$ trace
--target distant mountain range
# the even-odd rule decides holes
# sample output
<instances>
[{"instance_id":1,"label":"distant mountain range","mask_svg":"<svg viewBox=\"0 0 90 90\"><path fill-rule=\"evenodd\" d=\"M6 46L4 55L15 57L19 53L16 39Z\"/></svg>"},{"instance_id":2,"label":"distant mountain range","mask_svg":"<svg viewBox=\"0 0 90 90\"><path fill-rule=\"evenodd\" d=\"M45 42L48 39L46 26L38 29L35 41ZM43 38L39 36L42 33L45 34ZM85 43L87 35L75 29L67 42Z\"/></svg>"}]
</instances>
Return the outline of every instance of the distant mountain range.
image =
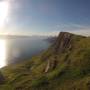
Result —
<instances>
[{"instance_id":1,"label":"distant mountain range","mask_svg":"<svg viewBox=\"0 0 90 90\"><path fill-rule=\"evenodd\" d=\"M61 32L58 37L57 37L53 43L47 50L43 52L39 55L34 57L31 58L33 59L27 60L25 61L15 65L12 65L2 68L1 71L6 80L5 83L1 84L0 87L1 90L90 90L90 37L81 36L72 34L67 32Z\"/></svg>"}]
</instances>

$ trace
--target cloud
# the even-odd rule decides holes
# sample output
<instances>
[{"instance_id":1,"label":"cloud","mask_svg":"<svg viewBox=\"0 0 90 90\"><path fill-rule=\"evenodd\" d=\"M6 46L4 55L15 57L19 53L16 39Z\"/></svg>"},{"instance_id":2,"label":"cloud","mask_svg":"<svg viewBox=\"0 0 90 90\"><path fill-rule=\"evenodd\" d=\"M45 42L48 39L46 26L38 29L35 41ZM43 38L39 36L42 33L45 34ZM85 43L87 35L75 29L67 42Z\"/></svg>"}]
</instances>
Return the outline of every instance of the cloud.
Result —
<instances>
[{"instance_id":1,"label":"cloud","mask_svg":"<svg viewBox=\"0 0 90 90\"><path fill-rule=\"evenodd\" d=\"M45 31L41 31L33 30L33 28L28 28L30 29L26 31L26 30L19 29L19 28L15 26L14 28L14 26L10 27L6 27L5 30L1 31L4 33L6 33L6 32L10 34L18 34L22 35L20 34L24 35L22 34L27 35L38 35L51 36L57 36L61 31L66 32L68 32L80 35L89 36L90 36L90 26L88 26L77 24L59 24L61 25L57 24L59 25L51 26L51 28L48 28L48 31L43 30Z\"/></svg>"},{"instance_id":2,"label":"cloud","mask_svg":"<svg viewBox=\"0 0 90 90\"><path fill-rule=\"evenodd\" d=\"M53 32L56 32L57 35L57 32L63 31L64 32L69 32L81 35L90 36L90 26L83 25L77 24L59 24L53 27Z\"/></svg>"},{"instance_id":3,"label":"cloud","mask_svg":"<svg viewBox=\"0 0 90 90\"><path fill-rule=\"evenodd\" d=\"M89 30L87 29L88 30L84 29L86 30L80 30L70 31L71 33L80 34L78 35L90 36L90 28Z\"/></svg>"},{"instance_id":4,"label":"cloud","mask_svg":"<svg viewBox=\"0 0 90 90\"><path fill-rule=\"evenodd\" d=\"M42 33L44 32L37 33L39 34L37 35L49 36L57 36L59 33L59 31L50 31L52 32L49 31L47 32Z\"/></svg>"}]
</instances>

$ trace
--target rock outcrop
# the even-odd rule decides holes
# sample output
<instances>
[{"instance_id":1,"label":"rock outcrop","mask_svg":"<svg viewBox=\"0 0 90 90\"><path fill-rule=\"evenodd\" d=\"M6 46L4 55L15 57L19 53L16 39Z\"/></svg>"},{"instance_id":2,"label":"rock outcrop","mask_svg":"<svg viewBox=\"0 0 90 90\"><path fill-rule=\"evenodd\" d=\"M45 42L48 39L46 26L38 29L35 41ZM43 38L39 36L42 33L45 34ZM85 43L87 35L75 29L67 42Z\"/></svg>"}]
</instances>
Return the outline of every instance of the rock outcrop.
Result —
<instances>
[{"instance_id":1,"label":"rock outcrop","mask_svg":"<svg viewBox=\"0 0 90 90\"><path fill-rule=\"evenodd\" d=\"M73 46L71 46L72 38L73 34L65 32L60 32L60 33L54 45L54 52L56 53L60 52L64 52L64 50L69 49Z\"/></svg>"}]
</instances>

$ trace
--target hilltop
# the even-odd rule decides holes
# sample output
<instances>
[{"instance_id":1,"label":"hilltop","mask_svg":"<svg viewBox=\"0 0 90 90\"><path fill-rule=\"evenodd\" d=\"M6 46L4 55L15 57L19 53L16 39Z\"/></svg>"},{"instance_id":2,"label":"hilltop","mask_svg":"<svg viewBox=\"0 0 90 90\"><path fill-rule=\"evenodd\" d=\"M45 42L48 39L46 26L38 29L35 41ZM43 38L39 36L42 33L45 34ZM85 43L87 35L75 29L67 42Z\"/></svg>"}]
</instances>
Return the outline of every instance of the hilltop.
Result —
<instances>
[{"instance_id":1,"label":"hilltop","mask_svg":"<svg viewBox=\"0 0 90 90\"><path fill-rule=\"evenodd\" d=\"M54 42L47 50L43 52L39 55L34 57L32 57L32 59L24 61L24 62L14 65L10 65L2 69L1 70L2 73L6 80L5 83L0 85L1 90L90 90L90 37L81 36L72 34L67 32L61 32Z\"/></svg>"}]
</instances>

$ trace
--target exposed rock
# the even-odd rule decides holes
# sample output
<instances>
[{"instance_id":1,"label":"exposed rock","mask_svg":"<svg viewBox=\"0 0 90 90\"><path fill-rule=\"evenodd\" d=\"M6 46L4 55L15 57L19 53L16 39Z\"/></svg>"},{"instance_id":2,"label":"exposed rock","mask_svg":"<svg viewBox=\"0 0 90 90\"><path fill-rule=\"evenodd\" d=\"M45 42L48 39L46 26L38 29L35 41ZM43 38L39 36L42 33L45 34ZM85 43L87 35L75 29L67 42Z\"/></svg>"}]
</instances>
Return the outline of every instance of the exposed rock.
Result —
<instances>
[{"instance_id":1,"label":"exposed rock","mask_svg":"<svg viewBox=\"0 0 90 90\"><path fill-rule=\"evenodd\" d=\"M48 60L47 63L45 70L45 74L46 73L51 70L55 69L57 65L57 60L53 59L55 60Z\"/></svg>"},{"instance_id":2,"label":"exposed rock","mask_svg":"<svg viewBox=\"0 0 90 90\"><path fill-rule=\"evenodd\" d=\"M60 33L54 45L55 46L54 49L55 53L62 52L64 52L65 49L70 49L71 47L71 43L73 34L65 32L60 32Z\"/></svg>"},{"instance_id":3,"label":"exposed rock","mask_svg":"<svg viewBox=\"0 0 90 90\"><path fill-rule=\"evenodd\" d=\"M47 73L49 71L50 67L50 60L48 60L47 65L45 69L45 73Z\"/></svg>"}]
</instances>

